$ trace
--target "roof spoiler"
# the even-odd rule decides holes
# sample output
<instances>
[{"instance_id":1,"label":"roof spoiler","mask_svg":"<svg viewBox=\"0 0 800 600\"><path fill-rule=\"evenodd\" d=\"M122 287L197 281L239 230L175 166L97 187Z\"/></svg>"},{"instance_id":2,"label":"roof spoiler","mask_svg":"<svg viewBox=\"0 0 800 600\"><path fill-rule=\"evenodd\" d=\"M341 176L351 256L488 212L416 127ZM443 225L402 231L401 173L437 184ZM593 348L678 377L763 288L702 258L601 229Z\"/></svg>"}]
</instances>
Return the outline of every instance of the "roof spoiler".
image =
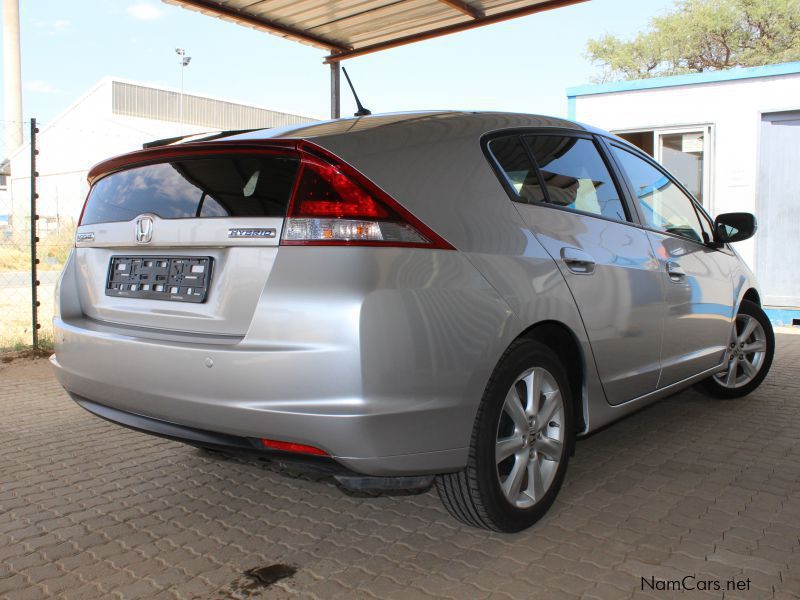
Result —
<instances>
[{"instance_id":1,"label":"roof spoiler","mask_svg":"<svg viewBox=\"0 0 800 600\"><path fill-rule=\"evenodd\" d=\"M145 149L166 146L182 142L191 142L208 141L216 139L270 128L261 127L255 128L232 130L213 132L204 132L160 139L144 143L141 148Z\"/></svg>"}]
</instances>

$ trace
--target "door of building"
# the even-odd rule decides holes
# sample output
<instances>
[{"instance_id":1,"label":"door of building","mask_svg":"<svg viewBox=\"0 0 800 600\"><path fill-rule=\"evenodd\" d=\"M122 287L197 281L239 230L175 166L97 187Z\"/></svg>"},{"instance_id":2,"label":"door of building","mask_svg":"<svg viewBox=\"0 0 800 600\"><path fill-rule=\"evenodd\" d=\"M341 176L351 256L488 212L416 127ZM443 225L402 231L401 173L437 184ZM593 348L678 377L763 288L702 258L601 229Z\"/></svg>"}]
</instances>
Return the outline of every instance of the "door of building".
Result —
<instances>
[{"instance_id":1,"label":"door of building","mask_svg":"<svg viewBox=\"0 0 800 600\"><path fill-rule=\"evenodd\" d=\"M708 212L713 210L710 195L711 186L710 163L712 125L696 125L685 127L675 127L615 132L617 135L636 146L654 158L676 177L704 207Z\"/></svg>"},{"instance_id":2,"label":"door of building","mask_svg":"<svg viewBox=\"0 0 800 600\"><path fill-rule=\"evenodd\" d=\"M798 185L798 166L800 162L800 111L764 114L762 118L759 177L757 199L758 232L756 236L756 253L757 275L763 291L763 303L775 306L800 307L800 273L796 258L800 255L800 189Z\"/></svg>"}]
</instances>

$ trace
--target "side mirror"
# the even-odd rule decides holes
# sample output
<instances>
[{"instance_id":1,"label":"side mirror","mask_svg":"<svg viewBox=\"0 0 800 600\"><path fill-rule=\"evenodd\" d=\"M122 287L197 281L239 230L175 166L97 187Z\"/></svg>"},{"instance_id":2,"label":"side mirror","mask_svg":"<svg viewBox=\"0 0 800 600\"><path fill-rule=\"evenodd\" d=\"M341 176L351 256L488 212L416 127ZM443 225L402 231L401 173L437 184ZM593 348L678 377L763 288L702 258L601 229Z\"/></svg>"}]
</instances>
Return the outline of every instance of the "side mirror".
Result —
<instances>
[{"instance_id":1,"label":"side mirror","mask_svg":"<svg viewBox=\"0 0 800 600\"><path fill-rule=\"evenodd\" d=\"M755 217L752 213L739 212L734 213L726 213L718 215L714 222L714 228L715 242L722 243L732 243L748 239L754 235L757 229L757 222Z\"/></svg>"}]
</instances>

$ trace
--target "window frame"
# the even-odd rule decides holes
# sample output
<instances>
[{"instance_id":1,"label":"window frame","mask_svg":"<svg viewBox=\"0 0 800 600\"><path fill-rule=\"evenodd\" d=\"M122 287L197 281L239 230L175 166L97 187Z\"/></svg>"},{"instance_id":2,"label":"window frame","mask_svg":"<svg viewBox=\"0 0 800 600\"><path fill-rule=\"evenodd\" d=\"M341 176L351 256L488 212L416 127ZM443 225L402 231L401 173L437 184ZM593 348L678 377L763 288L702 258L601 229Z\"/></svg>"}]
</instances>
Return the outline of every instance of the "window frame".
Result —
<instances>
[{"instance_id":1,"label":"window frame","mask_svg":"<svg viewBox=\"0 0 800 600\"><path fill-rule=\"evenodd\" d=\"M651 157L634 146L618 139L605 136L599 136L604 138L603 142L606 147L609 159L613 161L621 179L625 182L626 189L637 215L640 227L646 230L693 243L706 248L720 250L712 245L713 239L702 242L677 234L658 229L649 225L641 208L632 183L627 173L614 155L613 148L626 152L644 161L662 174L686 196L694 210L701 232L705 234L705 228L701 225L704 218L710 226L712 234L714 221L697 200L684 186L661 165Z\"/></svg>"},{"instance_id":2,"label":"window frame","mask_svg":"<svg viewBox=\"0 0 800 600\"><path fill-rule=\"evenodd\" d=\"M534 206L539 206L627 225L640 226L640 215L631 202L627 180L621 179L619 171L599 136L587 131L579 131L557 128L535 127L522 127L495 131L481 137L481 147L489 163L512 202ZM551 202L549 192L543 178L539 165L524 138L535 135L569 137L585 139L592 143L603 163L618 193L620 202L626 214L626 221L591 212L562 206ZM489 146L492 140L506 137L516 137L522 145L539 180L540 187L546 200L542 202L525 201L513 188L505 172Z\"/></svg>"}]
</instances>

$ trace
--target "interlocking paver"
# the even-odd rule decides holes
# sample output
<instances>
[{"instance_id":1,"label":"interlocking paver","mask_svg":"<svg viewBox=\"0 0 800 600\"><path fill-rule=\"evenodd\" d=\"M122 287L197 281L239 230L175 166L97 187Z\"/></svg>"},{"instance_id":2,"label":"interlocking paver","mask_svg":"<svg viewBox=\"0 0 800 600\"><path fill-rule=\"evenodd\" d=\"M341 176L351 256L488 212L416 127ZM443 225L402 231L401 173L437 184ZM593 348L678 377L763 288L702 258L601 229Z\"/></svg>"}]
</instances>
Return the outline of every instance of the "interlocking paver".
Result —
<instances>
[{"instance_id":1,"label":"interlocking paver","mask_svg":"<svg viewBox=\"0 0 800 600\"><path fill-rule=\"evenodd\" d=\"M800 598L800 383L795 370L800 361L800 335L780 335L773 371L759 390L748 398L724 402L687 390L580 442L563 488L550 514L528 532L506 536L464 527L446 515L433 491L417 496L350 497L324 477L296 476L264 462L208 453L110 425L80 410L56 384L45 361L17 362L0 368L0 597L19 598L378 598L577 598L594 599L674 597L672 593L642 589L641 577L750 579L751 590L725 594L725 598ZM244 575L248 569L277 564L292 565L298 573L264 589ZM692 593L690 598L723 598L722 593Z\"/></svg>"}]
</instances>

